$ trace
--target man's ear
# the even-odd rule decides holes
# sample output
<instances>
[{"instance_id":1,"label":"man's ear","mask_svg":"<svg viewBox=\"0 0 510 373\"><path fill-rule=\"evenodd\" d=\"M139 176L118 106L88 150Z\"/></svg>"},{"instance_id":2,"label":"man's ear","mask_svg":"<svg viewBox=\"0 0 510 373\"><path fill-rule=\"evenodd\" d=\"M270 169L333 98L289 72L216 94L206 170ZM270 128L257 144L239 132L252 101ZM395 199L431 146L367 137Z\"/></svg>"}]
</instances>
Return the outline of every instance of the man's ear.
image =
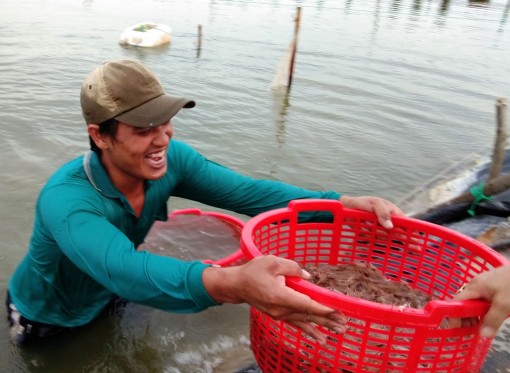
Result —
<instances>
[{"instance_id":1,"label":"man's ear","mask_svg":"<svg viewBox=\"0 0 510 373\"><path fill-rule=\"evenodd\" d=\"M95 124L90 124L87 126L87 130L89 134L89 135L97 146L99 148L102 150L108 148L107 137L109 137L105 134L101 134L99 129L99 125Z\"/></svg>"}]
</instances>

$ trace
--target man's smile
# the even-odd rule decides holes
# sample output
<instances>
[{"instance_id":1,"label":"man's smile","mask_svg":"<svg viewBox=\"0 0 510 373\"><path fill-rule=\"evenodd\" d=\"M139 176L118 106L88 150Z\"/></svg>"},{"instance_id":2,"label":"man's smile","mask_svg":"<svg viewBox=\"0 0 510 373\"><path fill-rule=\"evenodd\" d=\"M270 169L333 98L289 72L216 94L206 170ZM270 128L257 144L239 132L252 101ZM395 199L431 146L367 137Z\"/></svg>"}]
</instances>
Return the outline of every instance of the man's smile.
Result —
<instances>
[{"instance_id":1,"label":"man's smile","mask_svg":"<svg viewBox=\"0 0 510 373\"><path fill-rule=\"evenodd\" d=\"M150 166L155 168L159 168L163 167L166 163L166 159L165 154L166 156L166 150L164 149L159 151L147 154L145 158L147 162Z\"/></svg>"}]
</instances>

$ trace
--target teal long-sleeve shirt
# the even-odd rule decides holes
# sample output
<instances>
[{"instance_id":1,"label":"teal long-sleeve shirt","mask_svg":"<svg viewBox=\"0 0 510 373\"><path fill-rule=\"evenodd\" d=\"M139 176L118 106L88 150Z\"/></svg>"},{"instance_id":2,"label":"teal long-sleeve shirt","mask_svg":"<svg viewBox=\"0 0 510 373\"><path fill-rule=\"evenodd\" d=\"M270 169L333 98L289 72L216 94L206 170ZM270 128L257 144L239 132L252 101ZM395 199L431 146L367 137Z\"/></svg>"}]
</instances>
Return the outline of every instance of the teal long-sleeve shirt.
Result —
<instances>
[{"instance_id":1,"label":"teal long-sleeve shirt","mask_svg":"<svg viewBox=\"0 0 510 373\"><path fill-rule=\"evenodd\" d=\"M33 233L27 253L10 279L9 290L12 301L23 316L33 321L68 327L84 325L96 317L115 295L131 301L168 311L186 313L196 312L218 304L207 294L202 281L202 273L207 265L197 261L188 262L135 250L147 234L155 220L167 220L167 200L174 195L250 216L287 205L290 200L306 198L339 199L340 195L335 192L312 191L271 180L259 180L244 176L209 160L184 143L172 139L168 151L168 171L161 179L146 182L146 199L141 216L137 218L126 198L112 184L96 153L91 152L64 165L50 178L42 190L37 201Z\"/></svg>"}]
</instances>

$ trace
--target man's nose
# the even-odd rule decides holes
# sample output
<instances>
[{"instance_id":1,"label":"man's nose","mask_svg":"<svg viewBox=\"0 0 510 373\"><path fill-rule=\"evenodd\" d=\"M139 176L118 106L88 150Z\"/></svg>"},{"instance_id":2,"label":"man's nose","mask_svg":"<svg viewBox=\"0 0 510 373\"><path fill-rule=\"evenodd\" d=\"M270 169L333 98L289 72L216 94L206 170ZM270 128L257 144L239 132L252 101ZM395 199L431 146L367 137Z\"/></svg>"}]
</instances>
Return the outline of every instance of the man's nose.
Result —
<instances>
[{"instance_id":1,"label":"man's nose","mask_svg":"<svg viewBox=\"0 0 510 373\"><path fill-rule=\"evenodd\" d=\"M161 126L156 128L156 135L154 139L154 143L158 145L167 145L169 141L173 135L173 130L171 126Z\"/></svg>"}]
</instances>

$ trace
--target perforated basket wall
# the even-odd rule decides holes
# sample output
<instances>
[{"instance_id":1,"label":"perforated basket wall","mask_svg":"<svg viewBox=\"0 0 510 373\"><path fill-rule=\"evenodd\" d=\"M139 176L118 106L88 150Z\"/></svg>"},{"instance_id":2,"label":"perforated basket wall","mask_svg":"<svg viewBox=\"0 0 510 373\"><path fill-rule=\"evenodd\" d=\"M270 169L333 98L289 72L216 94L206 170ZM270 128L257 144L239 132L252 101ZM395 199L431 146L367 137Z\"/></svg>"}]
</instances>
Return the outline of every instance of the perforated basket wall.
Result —
<instances>
[{"instance_id":1,"label":"perforated basket wall","mask_svg":"<svg viewBox=\"0 0 510 373\"><path fill-rule=\"evenodd\" d=\"M394 228L388 231L379 225L374 214L343 208L338 201L312 200L292 201L287 208L270 211L249 220L243 229L241 247L248 260L260 255L270 254L294 260L303 265L310 264L368 263L378 268L388 279L403 281L435 297L424 309L403 308L366 301L328 290L301 279L287 279L288 285L322 303L342 311L348 318L347 332L338 335L322 328L328 339L326 345L320 345L292 325L275 320L253 308L250 312L250 332L251 344L257 363L264 372L460 372L479 372L492 340L479 339L479 325L453 328L444 327L446 318L481 317L486 313L489 305L481 301L448 302L462 285L479 273L506 263L506 259L495 251L473 239L436 225L404 217L393 217ZM333 222L299 222L315 215L332 214Z\"/></svg>"}]
</instances>

